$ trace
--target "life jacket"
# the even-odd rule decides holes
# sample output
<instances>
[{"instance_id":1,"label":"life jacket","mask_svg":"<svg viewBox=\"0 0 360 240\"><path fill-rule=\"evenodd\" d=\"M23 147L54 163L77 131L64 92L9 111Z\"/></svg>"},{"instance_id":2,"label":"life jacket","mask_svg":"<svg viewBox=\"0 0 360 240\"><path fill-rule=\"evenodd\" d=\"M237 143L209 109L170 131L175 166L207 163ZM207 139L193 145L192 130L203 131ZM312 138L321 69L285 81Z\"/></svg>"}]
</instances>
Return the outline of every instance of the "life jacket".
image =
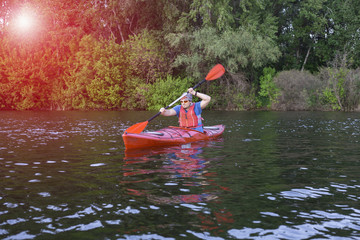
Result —
<instances>
[{"instance_id":1,"label":"life jacket","mask_svg":"<svg viewBox=\"0 0 360 240\"><path fill-rule=\"evenodd\" d=\"M194 110L195 106L195 104L192 104L189 108L187 112L185 110L181 105L179 116L179 119L180 127L184 127L195 128L199 126L199 117L201 120L201 116L197 116Z\"/></svg>"}]
</instances>

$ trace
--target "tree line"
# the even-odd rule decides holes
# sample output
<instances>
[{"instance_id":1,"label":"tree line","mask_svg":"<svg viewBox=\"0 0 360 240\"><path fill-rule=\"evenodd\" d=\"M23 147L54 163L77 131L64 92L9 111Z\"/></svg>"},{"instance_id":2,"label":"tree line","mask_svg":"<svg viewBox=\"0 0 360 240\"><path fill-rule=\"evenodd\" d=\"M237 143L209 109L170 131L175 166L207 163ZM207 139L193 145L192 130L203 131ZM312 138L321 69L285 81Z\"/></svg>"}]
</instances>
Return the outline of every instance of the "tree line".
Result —
<instances>
[{"instance_id":1,"label":"tree line","mask_svg":"<svg viewBox=\"0 0 360 240\"><path fill-rule=\"evenodd\" d=\"M48 110L127 109L147 109L156 110L170 103L189 87L200 81L214 64L221 63L228 72L220 79L204 85L200 89L213 97L212 109L246 110L253 109L297 110L358 110L360 99L360 13L360 2L355 0L276 0L272 1L232 0L90 0L71 1L61 0L1 0L0 16L0 109L11 110L44 109ZM32 29L20 32L14 20L20 11L30 11L35 20Z\"/></svg>"}]
</instances>

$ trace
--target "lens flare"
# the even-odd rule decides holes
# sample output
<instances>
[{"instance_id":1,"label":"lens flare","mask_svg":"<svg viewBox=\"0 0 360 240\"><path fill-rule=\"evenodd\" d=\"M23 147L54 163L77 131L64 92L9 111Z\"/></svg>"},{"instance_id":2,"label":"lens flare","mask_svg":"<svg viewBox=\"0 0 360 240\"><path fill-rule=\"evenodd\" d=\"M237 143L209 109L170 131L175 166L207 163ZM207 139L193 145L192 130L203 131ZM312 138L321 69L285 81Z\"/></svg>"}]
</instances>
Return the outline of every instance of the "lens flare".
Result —
<instances>
[{"instance_id":1,"label":"lens flare","mask_svg":"<svg viewBox=\"0 0 360 240\"><path fill-rule=\"evenodd\" d=\"M35 25L35 16L28 11L22 11L16 18L16 25L17 29L23 32L27 32L33 30L33 29Z\"/></svg>"}]
</instances>

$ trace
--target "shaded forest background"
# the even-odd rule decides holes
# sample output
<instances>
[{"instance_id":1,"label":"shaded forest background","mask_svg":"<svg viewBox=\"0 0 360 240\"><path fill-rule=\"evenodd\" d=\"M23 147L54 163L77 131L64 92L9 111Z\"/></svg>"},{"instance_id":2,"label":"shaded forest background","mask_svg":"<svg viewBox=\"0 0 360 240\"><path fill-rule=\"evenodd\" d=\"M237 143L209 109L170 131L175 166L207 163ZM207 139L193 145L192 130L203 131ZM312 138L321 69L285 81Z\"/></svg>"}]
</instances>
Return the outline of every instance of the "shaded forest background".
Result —
<instances>
[{"instance_id":1,"label":"shaded forest background","mask_svg":"<svg viewBox=\"0 0 360 240\"><path fill-rule=\"evenodd\" d=\"M350 111L359 110L360 94L360 0L275 0L271 1L233 0L83 0L76 1L57 0L0 0L0 110L83 110L96 109L107 110L128 109L157 110L173 101L190 87L204 78L209 70L217 63L221 63L228 72L220 79L203 85L200 90L214 97L210 107L214 109L242 110L261 109L286 110L337 110ZM30 12L36 21L32 30L22 31L16 27L14 18L23 11Z\"/></svg>"}]
</instances>

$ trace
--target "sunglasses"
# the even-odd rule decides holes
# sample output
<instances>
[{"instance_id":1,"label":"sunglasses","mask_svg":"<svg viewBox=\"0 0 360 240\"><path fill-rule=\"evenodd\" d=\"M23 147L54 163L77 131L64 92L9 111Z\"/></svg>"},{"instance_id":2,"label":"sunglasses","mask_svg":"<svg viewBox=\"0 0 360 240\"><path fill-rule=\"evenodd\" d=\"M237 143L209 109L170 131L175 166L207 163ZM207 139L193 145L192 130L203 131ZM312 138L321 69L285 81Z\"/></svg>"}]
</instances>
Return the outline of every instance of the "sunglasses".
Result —
<instances>
[{"instance_id":1,"label":"sunglasses","mask_svg":"<svg viewBox=\"0 0 360 240\"><path fill-rule=\"evenodd\" d=\"M188 103L190 101L186 100L180 100L181 103Z\"/></svg>"}]
</instances>

